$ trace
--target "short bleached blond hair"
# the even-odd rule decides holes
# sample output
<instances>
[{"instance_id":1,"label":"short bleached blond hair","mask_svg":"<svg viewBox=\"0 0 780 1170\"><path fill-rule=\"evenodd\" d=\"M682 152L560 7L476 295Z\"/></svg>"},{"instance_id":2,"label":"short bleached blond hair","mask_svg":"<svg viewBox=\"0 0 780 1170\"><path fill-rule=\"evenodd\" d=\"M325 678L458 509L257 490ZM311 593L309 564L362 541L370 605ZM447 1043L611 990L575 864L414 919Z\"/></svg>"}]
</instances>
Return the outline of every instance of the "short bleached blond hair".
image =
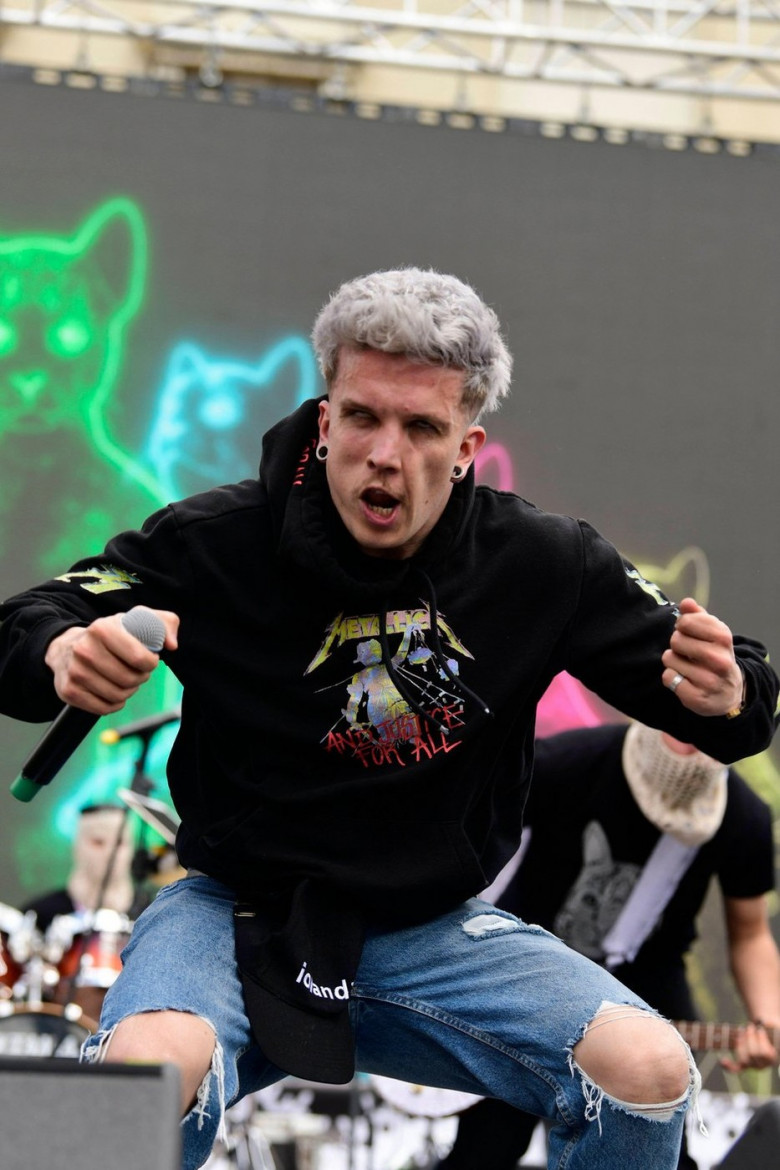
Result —
<instances>
[{"instance_id":1,"label":"short bleached blond hair","mask_svg":"<svg viewBox=\"0 0 780 1170\"><path fill-rule=\"evenodd\" d=\"M341 347L364 347L405 356L415 361L464 371L463 407L473 419L497 409L510 387L512 358L501 335L499 318L472 287L455 277L430 270L411 267L377 272L345 282L333 294L317 316L312 332L312 341L323 377L329 389L336 375Z\"/></svg>"}]
</instances>

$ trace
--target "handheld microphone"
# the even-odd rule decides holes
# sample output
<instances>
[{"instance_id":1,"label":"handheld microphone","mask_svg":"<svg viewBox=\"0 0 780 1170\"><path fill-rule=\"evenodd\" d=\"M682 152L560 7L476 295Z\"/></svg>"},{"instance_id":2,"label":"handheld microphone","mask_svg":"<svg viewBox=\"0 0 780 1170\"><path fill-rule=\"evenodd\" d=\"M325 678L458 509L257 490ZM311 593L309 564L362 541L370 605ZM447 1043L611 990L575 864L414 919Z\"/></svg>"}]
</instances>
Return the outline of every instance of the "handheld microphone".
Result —
<instances>
[{"instance_id":1,"label":"handheld microphone","mask_svg":"<svg viewBox=\"0 0 780 1170\"><path fill-rule=\"evenodd\" d=\"M20 774L11 785L11 794L20 801L29 802L57 773L95 725L99 716L72 706L66 705L48 729L23 766ZM165 624L154 612L143 606L137 606L121 616L122 627L150 650L157 653L162 649L165 638Z\"/></svg>"},{"instance_id":2,"label":"handheld microphone","mask_svg":"<svg viewBox=\"0 0 780 1170\"><path fill-rule=\"evenodd\" d=\"M118 728L108 728L100 733L100 741L105 744L113 745L127 738L138 736L148 738L158 729L173 722L181 720L181 709L176 709L165 713L161 713L132 722Z\"/></svg>"}]
</instances>

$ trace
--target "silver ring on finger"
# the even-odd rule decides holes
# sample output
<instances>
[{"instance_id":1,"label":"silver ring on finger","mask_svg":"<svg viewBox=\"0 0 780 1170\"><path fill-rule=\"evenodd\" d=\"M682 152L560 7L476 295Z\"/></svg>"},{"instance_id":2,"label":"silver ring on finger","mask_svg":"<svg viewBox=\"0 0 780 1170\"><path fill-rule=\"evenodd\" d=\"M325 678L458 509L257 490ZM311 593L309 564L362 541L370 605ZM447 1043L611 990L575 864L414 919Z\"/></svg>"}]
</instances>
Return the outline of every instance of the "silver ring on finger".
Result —
<instances>
[{"instance_id":1,"label":"silver ring on finger","mask_svg":"<svg viewBox=\"0 0 780 1170\"><path fill-rule=\"evenodd\" d=\"M685 676L679 673L676 673L673 678L669 685L669 689L670 689L672 693L675 693L681 683L685 680Z\"/></svg>"}]
</instances>

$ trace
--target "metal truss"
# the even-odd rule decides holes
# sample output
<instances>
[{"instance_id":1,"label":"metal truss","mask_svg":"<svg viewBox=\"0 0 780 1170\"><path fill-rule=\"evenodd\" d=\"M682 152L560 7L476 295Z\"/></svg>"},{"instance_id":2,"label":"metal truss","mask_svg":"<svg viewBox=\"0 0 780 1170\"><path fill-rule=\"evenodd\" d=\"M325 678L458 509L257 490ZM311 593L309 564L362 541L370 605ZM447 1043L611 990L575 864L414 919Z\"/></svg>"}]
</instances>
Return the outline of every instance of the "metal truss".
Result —
<instances>
[{"instance_id":1,"label":"metal truss","mask_svg":"<svg viewBox=\"0 0 780 1170\"><path fill-rule=\"evenodd\" d=\"M140 0L0 0L0 25L36 27L92 35L117 36L204 52L204 59L218 60L220 53L303 59L330 65L337 80L360 66L407 68L467 78L477 76L520 82L545 82L650 93L771 101L780 100L780 0L464 0L386 0L375 4L345 0L167 0L151 5Z\"/></svg>"}]
</instances>

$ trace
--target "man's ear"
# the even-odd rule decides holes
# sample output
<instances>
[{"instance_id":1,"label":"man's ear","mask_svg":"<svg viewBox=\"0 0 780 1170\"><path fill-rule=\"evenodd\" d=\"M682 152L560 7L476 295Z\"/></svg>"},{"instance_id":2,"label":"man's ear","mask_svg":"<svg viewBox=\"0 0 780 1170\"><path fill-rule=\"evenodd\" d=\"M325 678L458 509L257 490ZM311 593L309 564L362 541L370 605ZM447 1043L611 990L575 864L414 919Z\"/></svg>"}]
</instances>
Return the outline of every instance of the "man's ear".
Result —
<instances>
[{"instance_id":1,"label":"man's ear","mask_svg":"<svg viewBox=\"0 0 780 1170\"><path fill-rule=\"evenodd\" d=\"M319 404L319 443L327 443L329 431L330 413L330 404L328 399L322 399Z\"/></svg>"},{"instance_id":2,"label":"man's ear","mask_svg":"<svg viewBox=\"0 0 780 1170\"><path fill-rule=\"evenodd\" d=\"M461 442L458 459L458 463L466 470L473 462L486 440L486 430L480 426L472 426L467 429Z\"/></svg>"}]
</instances>

